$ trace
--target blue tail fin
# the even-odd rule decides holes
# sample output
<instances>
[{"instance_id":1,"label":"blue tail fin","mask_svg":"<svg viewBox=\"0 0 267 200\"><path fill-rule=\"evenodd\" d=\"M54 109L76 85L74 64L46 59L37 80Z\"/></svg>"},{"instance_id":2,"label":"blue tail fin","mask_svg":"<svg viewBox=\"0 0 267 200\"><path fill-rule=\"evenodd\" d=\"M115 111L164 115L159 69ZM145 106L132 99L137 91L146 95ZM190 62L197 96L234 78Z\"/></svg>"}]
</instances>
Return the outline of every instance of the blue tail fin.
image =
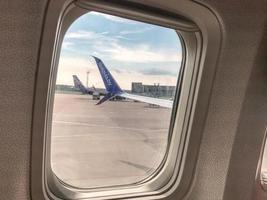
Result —
<instances>
[{"instance_id":1,"label":"blue tail fin","mask_svg":"<svg viewBox=\"0 0 267 200\"><path fill-rule=\"evenodd\" d=\"M110 99L123 92L122 90L117 83L111 74L102 61L98 58L94 56L92 56L95 60L101 75L103 81L107 92L106 96L100 100L97 104L98 105Z\"/></svg>"},{"instance_id":2,"label":"blue tail fin","mask_svg":"<svg viewBox=\"0 0 267 200\"><path fill-rule=\"evenodd\" d=\"M74 86L77 90L78 89L84 94L88 93L87 89L86 88L82 83L77 76L78 75L73 75L73 78Z\"/></svg>"},{"instance_id":3,"label":"blue tail fin","mask_svg":"<svg viewBox=\"0 0 267 200\"><path fill-rule=\"evenodd\" d=\"M105 86L107 92L112 94L116 94L122 92L122 90L121 89L104 64L99 58L93 56L93 57L95 60L99 70Z\"/></svg>"}]
</instances>

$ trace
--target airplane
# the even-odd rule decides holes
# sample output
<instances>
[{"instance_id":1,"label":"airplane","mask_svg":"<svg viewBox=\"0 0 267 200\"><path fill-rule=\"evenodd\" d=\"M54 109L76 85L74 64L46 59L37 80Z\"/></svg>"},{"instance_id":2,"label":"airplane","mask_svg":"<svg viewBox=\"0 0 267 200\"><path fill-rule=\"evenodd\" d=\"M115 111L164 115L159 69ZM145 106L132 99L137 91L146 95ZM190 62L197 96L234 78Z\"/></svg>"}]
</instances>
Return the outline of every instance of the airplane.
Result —
<instances>
[{"instance_id":1,"label":"airplane","mask_svg":"<svg viewBox=\"0 0 267 200\"><path fill-rule=\"evenodd\" d=\"M82 82L80 80L77 75L73 75L73 77L74 87L82 92L82 94L88 94L93 96L93 100L99 100L100 98L100 96L105 96L106 93L105 92L97 91L95 87L94 86L90 88L84 86Z\"/></svg>"},{"instance_id":2,"label":"airplane","mask_svg":"<svg viewBox=\"0 0 267 200\"><path fill-rule=\"evenodd\" d=\"M118 84L104 64L101 59L97 58L99 57L92 56L95 60L99 70L104 83L106 89L106 93L104 97L96 104L99 105L110 99L114 98L119 97L130 99L137 101L159 106L167 108L172 108L173 102L174 101L170 100L156 98L144 96L136 95L128 93L122 90Z\"/></svg>"},{"instance_id":3,"label":"airplane","mask_svg":"<svg viewBox=\"0 0 267 200\"><path fill-rule=\"evenodd\" d=\"M80 80L77 75L73 75L73 77L74 87L82 92L82 94L88 94L93 96L93 100L99 100L100 98L100 96L104 96L108 93L105 91L100 91L96 90L96 88L94 86L90 88L84 86L82 82ZM126 99L124 97L116 96L115 97L108 99L111 100L122 100Z\"/></svg>"},{"instance_id":4,"label":"airplane","mask_svg":"<svg viewBox=\"0 0 267 200\"><path fill-rule=\"evenodd\" d=\"M98 92L94 86L90 88L84 86L82 82L80 80L77 75L73 75L73 79L74 85L75 88L80 90L83 94L89 94L91 95L95 93L96 92L97 92L102 95L106 95L103 93Z\"/></svg>"}]
</instances>

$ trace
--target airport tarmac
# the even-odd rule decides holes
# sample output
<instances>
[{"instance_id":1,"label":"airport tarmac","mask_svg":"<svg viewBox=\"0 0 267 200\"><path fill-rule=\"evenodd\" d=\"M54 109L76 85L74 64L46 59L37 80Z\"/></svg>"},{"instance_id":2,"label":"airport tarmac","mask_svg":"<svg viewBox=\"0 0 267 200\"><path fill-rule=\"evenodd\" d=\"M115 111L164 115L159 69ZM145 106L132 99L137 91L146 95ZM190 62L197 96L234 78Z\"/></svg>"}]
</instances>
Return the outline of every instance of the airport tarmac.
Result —
<instances>
[{"instance_id":1,"label":"airport tarmac","mask_svg":"<svg viewBox=\"0 0 267 200\"><path fill-rule=\"evenodd\" d=\"M97 101L93 100L91 96L87 95L67 94L55 94L52 130L51 153L52 168L55 174L63 181L75 187L89 188L118 185L132 184L140 181L146 178L157 169L163 159L166 150L171 112L171 109L161 108L154 108L145 103L129 101L109 101L99 105L95 105Z\"/></svg>"}]
</instances>

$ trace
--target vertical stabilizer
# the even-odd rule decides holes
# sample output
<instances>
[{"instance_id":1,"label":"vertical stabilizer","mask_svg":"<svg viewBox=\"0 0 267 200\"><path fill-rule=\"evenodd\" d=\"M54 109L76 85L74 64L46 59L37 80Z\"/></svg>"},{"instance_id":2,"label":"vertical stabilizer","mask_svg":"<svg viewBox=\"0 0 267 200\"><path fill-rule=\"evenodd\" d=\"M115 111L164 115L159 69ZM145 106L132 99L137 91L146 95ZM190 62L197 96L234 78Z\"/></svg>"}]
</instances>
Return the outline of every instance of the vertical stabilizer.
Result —
<instances>
[{"instance_id":1,"label":"vertical stabilizer","mask_svg":"<svg viewBox=\"0 0 267 200\"><path fill-rule=\"evenodd\" d=\"M95 60L101 75L103 81L107 92L112 94L113 95L123 92L111 74L102 61L98 58L93 56L93 57Z\"/></svg>"},{"instance_id":2,"label":"vertical stabilizer","mask_svg":"<svg viewBox=\"0 0 267 200\"><path fill-rule=\"evenodd\" d=\"M78 75L73 75L73 79L74 85L75 88L80 90L83 94L87 94L88 92L87 88L84 86L77 76Z\"/></svg>"}]
</instances>

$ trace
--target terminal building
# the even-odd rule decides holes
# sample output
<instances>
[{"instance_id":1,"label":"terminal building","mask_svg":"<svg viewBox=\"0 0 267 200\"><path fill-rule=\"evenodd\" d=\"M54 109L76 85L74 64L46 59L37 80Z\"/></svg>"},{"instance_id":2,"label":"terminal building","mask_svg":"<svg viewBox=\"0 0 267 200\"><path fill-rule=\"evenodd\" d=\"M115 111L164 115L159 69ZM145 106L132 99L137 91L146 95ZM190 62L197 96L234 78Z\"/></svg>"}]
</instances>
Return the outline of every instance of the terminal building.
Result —
<instances>
[{"instance_id":1,"label":"terminal building","mask_svg":"<svg viewBox=\"0 0 267 200\"><path fill-rule=\"evenodd\" d=\"M132 85L131 92L137 94L141 94L146 96L159 97L172 97L174 96L176 87L174 86L166 86L157 84L151 85L143 85L142 82L132 82Z\"/></svg>"}]
</instances>

